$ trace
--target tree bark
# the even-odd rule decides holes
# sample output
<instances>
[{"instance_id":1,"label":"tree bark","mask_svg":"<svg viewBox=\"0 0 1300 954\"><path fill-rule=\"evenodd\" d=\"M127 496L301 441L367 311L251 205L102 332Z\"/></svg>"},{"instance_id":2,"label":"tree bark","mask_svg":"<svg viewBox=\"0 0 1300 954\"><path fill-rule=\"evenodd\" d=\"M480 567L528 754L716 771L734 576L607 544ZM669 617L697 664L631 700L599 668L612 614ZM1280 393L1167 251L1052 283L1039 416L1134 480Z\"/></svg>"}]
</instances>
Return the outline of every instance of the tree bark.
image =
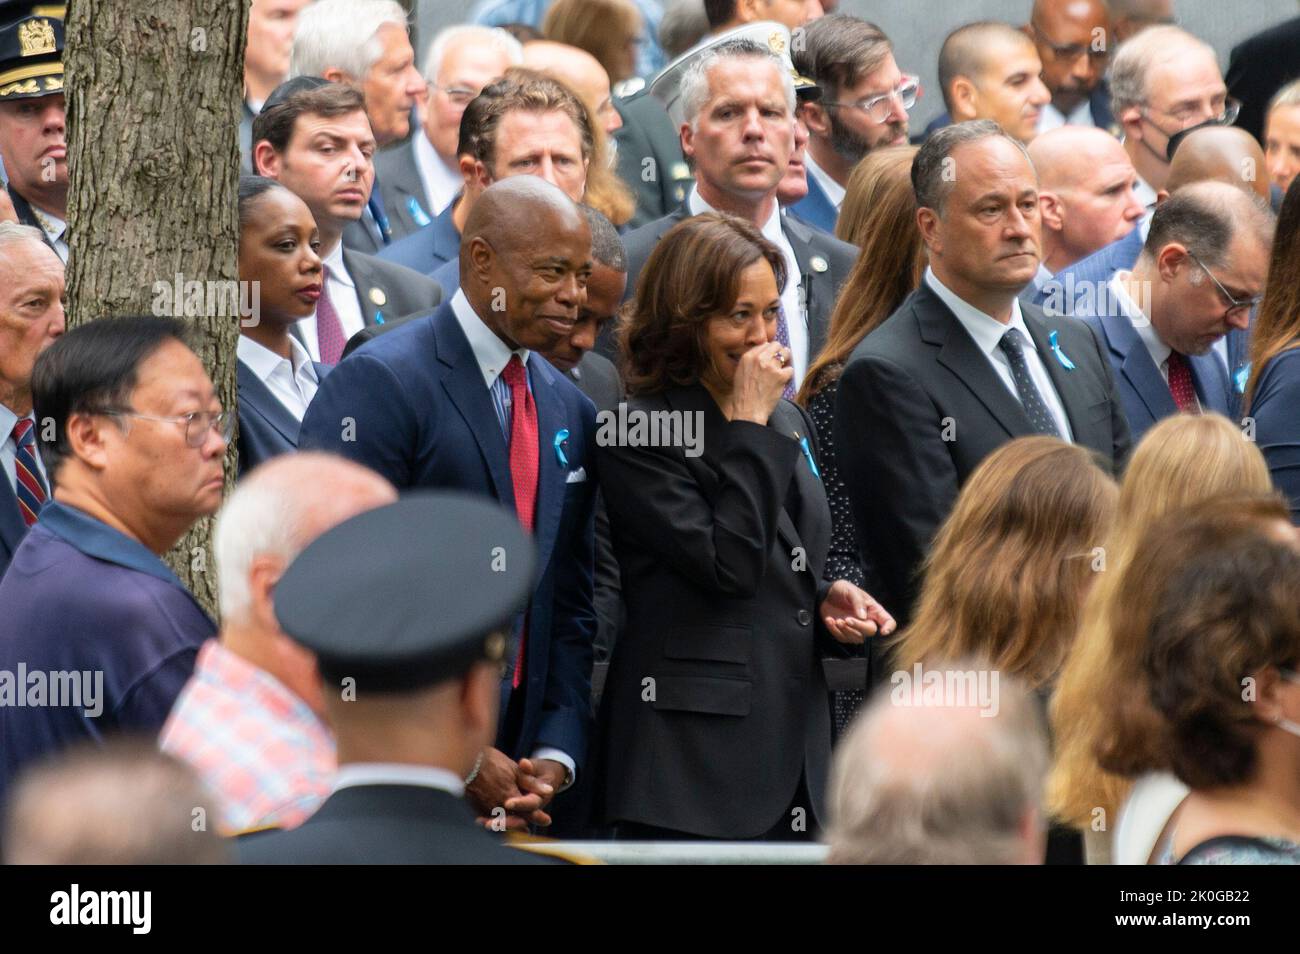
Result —
<instances>
[{"instance_id":1,"label":"tree bark","mask_svg":"<svg viewBox=\"0 0 1300 954\"><path fill-rule=\"evenodd\" d=\"M103 317L134 314L174 314L191 322L195 347L226 409L236 410L235 369L239 319L205 294L203 308L181 295L181 314L176 314L174 294L161 294L178 282L238 282L238 130L248 0L75 0L69 5L64 56L68 115L69 199L68 325L74 326ZM216 581L210 557L211 518L201 520L168 556L168 563L215 618ZM232 441L224 461L227 491L235 476L235 446Z\"/></svg>"}]
</instances>

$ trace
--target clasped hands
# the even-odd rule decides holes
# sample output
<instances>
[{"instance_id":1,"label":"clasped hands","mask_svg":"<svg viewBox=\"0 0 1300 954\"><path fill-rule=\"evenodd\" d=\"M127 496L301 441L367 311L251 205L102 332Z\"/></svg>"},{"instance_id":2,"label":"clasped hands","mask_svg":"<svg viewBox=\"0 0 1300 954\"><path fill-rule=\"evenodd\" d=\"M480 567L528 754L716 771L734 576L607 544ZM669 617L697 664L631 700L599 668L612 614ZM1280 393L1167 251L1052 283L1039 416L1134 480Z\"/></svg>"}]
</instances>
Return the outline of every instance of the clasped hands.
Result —
<instances>
[{"instance_id":1,"label":"clasped hands","mask_svg":"<svg viewBox=\"0 0 1300 954\"><path fill-rule=\"evenodd\" d=\"M520 759L517 763L500 750L489 746L484 751L477 775L467 787L466 795L479 813L478 823L500 831L504 811L504 830L527 830L529 825L549 826L552 820L545 810L566 779L567 769L561 763L548 759Z\"/></svg>"}]
</instances>

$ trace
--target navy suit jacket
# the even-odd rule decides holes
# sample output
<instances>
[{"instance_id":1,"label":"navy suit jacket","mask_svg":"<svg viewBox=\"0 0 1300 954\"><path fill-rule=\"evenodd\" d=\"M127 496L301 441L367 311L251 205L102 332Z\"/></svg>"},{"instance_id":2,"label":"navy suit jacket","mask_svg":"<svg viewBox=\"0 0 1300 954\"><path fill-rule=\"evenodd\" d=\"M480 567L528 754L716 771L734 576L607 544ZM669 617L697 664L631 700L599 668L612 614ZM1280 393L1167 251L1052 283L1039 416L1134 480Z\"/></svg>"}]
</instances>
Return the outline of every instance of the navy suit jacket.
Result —
<instances>
[{"instance_id":1,"label":"navy suit jacket","mask_svg":"<svg viewBox=\"0 0 1300 954\"><path fill-rule=\"evenodd\" d=\"M240 476L269 458L296 450L300 427L300 423L250 368L242 362L237 362L237 388L239 427L237 446ZM323 380L331 367L317 362L312 362L319 380Z\"/></svg>"},{"instance_id":2,"label":"navy suit jacket","mask_svg":"<svg viewBox=\"0 0 1300 954\"><path fill-rule=\"evenodd\" d=\"M1090 255L1060 270L1039 290L1032 303L1041 307L1048 316L1074 315L1079 302L1100 297L1099 292L1117 271L1131 269L1137 261L1144 244L1140 227L1135 227L1125 236L1107 245Z\"/></svg>"},{"instance_id":3,"label":"navy suit jacket","mask_svg":"<svg viewBox=\"0 0 1300 954\"><path fill-rule=\"evenodd\" d=\"M13 487L3 474L0 474L0 577L4 573L27 532L27 525L23 519Z\"/></svg>"},{"instance_id":4,"label":"navy suit jacket","mask_svg":"<svg viewBox=\"0 0 1300 954\"><path fill-rule=\"evenodd\" d=\"M395 241L375 255L380 260L402 265L430 276L444 263L458 259L461 237L452 220L452 213L457 201L454 201L428 224Z\"/></svg>"},{"instance_id":5,"label":"navy suit jacket","mask_svg":"<svg viewBox=\"0 0 1300 954\"><path fill-rule=\"evenodd\" d=\"M807 174L808 194L802 199L787 208L788 212L794 214L804 221L834 236L839 212L813 174Z\"/></svg>"},{"instance_id":6,"label":"navy suit jacket","mask_svg":"<svg viewBox=\"0 0 1300 954\"><path fill-rule=\"evenodd\" d=\"M1290 505L1293 522L1300 524L1300 418L1295 411L1300 405L1300 348L1281 353L1266 363L1261 370L1252 400L1247 412L1255 423L1255 441L1266 459L1275 486L1285 494Z\"/></svg>"},{"instance_id":7,"label":"navy suit jacket","mask_svg":"<svg viewBox=\"0 0 1300 954\"><path fill-rule=\"evenodd\" d=\"M0 799L17 774L36 759L81 741L99 741L117 731L156 735L192 671L199 646L217 633L213 622L160 559L139 543L75 508L53 501L44 507L37 523L26 535L0 585L0 671L17 674L24 665L30 685L32 672L82 672L82 704L27 707L0 704ZM102 692L96 701L85 696L100 677Z\"/></svg>"},{"instance_id":8,"label":"navy suit jacket","mask_svg":"<svg viewBox=\"0 0 1300 954\"><path fill-rule=\"evenodd\" d=\"M1114 295L1106 294L1081 300L1075 314L1098 333L1112 368L1133 443L1139 442L1147 430L1161 419L1179 413L1172 393L1129 317L1123 313ZM1233 400L1226 371L1218 356L1211 351L1204 355L1187 355L1196 392L1203 409L1226 415L1233 413Z\"/></svg>"},{"instance_id":9,"label":"navy suit jacket","mask_svg":"<svg viewBox=\"0 0 1300 954\"><path fill-rule=\"evenodd\" d=\"M427 487L454 488L488 495L513 510L515 505L508 448L477 361L449 302L434 312L377 337L336 366L320 387L301 425L300 447L330 450L375 469L401 489ZM528 364L539 429L539 483L534 536L539 552L538 577L528 611L524 712L515 736L498 735L498 747L514 758L529 756L538 745L560 749L581 765L586 752L590 715L590 683L595 623L593 604L593 548L595 407L571 381L534 352ZM562 464L556 442L567 429Z\"/></svg>"}]
</instances>

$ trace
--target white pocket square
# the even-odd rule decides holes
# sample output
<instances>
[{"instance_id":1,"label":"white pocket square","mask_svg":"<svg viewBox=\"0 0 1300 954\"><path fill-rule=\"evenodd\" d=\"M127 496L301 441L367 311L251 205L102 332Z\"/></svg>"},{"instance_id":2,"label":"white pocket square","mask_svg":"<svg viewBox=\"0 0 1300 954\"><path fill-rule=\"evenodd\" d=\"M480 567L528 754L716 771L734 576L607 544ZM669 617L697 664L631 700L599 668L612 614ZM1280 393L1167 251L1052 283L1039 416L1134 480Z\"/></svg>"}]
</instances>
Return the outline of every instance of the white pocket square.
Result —
<instances>
[{"instance_id":1,"label":"white pocket square","mask_svg":"<svg viewBox=\"0 0 1300 954\"><path fill-rule=\"evenodd\" d=\"M576 470L569 472L566 478L566 484L585 482L587 477L584 467L580 466Z\"/></svg>"}]
</instances>

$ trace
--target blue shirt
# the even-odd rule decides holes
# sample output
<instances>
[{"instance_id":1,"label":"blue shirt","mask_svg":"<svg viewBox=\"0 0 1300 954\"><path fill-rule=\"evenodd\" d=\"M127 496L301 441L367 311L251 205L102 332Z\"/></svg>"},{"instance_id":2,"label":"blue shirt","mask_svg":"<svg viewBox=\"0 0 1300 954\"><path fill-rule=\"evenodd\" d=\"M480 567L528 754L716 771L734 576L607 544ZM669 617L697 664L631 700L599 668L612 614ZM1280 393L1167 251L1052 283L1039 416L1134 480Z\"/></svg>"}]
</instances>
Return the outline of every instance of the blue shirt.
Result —
<instances>
[{"instance_id":1,"label":"blue shirt","mask_svg":"<svg viewBox=\"0 0 1300 954\"><path fill-rule=\"evenodd\" d=\"M159 557L135 540L74 507L51 500L20 545L0 585L0 779L0 803L9 784L30 762L79 742L100 741L116 731L156 735L192 671L199 646L217 633L214 623Z\"/></svg>"}]
</instances>

